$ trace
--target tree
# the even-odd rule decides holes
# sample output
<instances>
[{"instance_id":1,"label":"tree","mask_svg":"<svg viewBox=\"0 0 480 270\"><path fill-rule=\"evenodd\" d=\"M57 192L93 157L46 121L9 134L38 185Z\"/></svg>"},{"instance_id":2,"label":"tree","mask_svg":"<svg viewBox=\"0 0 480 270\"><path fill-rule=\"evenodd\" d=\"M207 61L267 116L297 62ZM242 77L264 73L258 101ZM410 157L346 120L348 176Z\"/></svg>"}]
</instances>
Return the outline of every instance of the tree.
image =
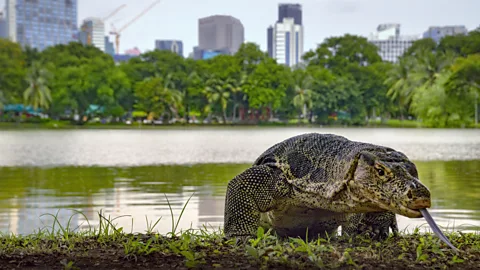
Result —
<instances>
[{"instance_id":1,"label":"tree","mask_svg":"<svg viewBox=\"0 0 480 270\"><path fill-rule=\"evenodd\" d=\"M405 119L404 118L404 113L408 111L414 92L414 86L410 74L413 68L414 60L410 57L402 57L396 65L387 73L387 77L384 82L389 88L388 89L387 96L390 97L393 102L397 103L399 107L401 120Z\"/></svg>"},{"instance_id":2,"label":"tree","mask_svg":"<svg viewBox=\"0 0 480 270\"><path fill-rule=\"evenodd\" d=\"M454 65L451 68L452 74L444 84L448 96L463 100L471 100L473 97L475 124L478 124L478 98L480 94L480 54L474 54L464 58L458 58Z\"/></svg>"},{"instance_id":3,"label":"tree","mask_svg":"<svg viewBox=\"0 0 480 270\"><path fill-rule=\"evenodd\" d=\"M243 87L247 84L248 76L245 72L241 72L237 78L232 78L227 80L227 87L230 89L232 102L233 103L232 114L232 122L236 122L236 112L238 108L242 103L242 101L245 101L246 97L243 92Z\"/></svg>"},{"instance_id":4,"label":"tree","mask_svg":"<svg viewBox=\"0 0 480 270\"><path fill-rule=\"evenodd\" d=\"M415 56L418 53L422 51L428 51L433 52L437 50L437 44L433 39L429 38L425 38L417 40L404 52L403 57Z\"/></svg>"},{"instance_id":5,"label":"tree","mask_svg":"<svg viewBox=\"0 0 480 270\"><path fill-rule=\"evenodd\" d=\"M415 69L412 74L412 78L417 84L419 86L425 85L427 87L433 86L438 78L445 69L451 66L455 59L455 54L450 51L444 52L440 51L436 52L432 52L427 50L423 50L419 52L416 58Z\"/></svg>"},{"instance_id":6,"label":"tree","mask_svg":"<svg viewBox=\"0 0 480 270\"><path fill-rule=\"evenodd\" d=\"M457 58L455 63L451 67L452 74L449 78L445 85L446 85L447 89L451 91L458 89L464 89L469 86L477 91L480 91L480 54L474 54L466 57Z\"/></svg>"},{"instance_id":7,"label":"tree","mask_svg":"<svg viewBox=\"0 0 480 270\"><path fill-rule=\"evenodd\" d=\"M48 86L48 84L52 77L50 73L47 69L42 66L42 63L38 62L33 62L28 72L27 77L28 87L25 91L23 96L25 104L30 105L36 110L38 108L48 109L52 100L51 96L51 92Z\"/></svg>"},{"instance_id":8,"label":"tree","mask_svg":"<svg viewBox=\"0 0 480 270\"><path fill-rule=\"evenodd\" d=\"M20 45L5 39L0 38L0 91L3 97L4 103L20 103L23 99L23 92L26 86L25 80L26 70L25 56L22 52Z\"/></svg>"},{"instance_id":9,"label":"tree","mask_svg":"<svg viewBox=\"0 0 480 270\"><path fill-rule=\"evenodd\" d=\"M62 44L50 47L41 52L39 57L43 63L49 64L48 69L53 76L50 85L52 97L52 105L50 109L50 115L60 115L77 113L83 116L91 105L96 105L104 108L106 112L114 110L117 117L120 111L118 106L121 106L123 110L128 110L132 109L134 100L132 86L129 79L123 69L116 66L111 56L104 53L97 48L92 46L85 46L79 43L72 42L66 45ZM36 55L32 51L31 55Z\"/></svg>"},{"instance_id":10,"label":"tree","mask_svg":"<svg viewBox=\"0 0 480 270\"><path fill-rule=\"evenodd\" d=\"M444 52L451 51L459 55L464 57L473 54L480 53L480 31L471 31L466 35L462 34L447 36L443 37L440 41L438 48Z\"/></svg>"},{"instance_id":11,"label":"tree","mask_svg":"<svg viewBox=\"0 0 480 270\"><path fill-rule=\"evenodd\" d=\"M350 66L350 73L357 84L360 96L357 103L357 111L366 113L366 116L374 119L378 116L390 111L391 103L387 96L388 88L384 83L387 77L387 73L392 69L392 64L387 62L377 62L366 67L354 65ZM362 114L361 114L356 116L364 118ZM358 118L359 122L360 118Z\"/></svg>"},{"instance_id":12,"label":"tree","mask_svg":"<svg viewBox=\"0 0 480 270\"><path fill-rule=\"evenodd\" d=\"M3 109L5 101L5 97L2 91L1 90L0 88L0 109Z\"/></svg>"},{"instance_id":13,"label":"tree","mask_svg":"<svg viewBox=\"0 0 480 270\"><path fill-rule=\"evenodd\" d=\"M299 123L301 119L301 114L305 118L307 117L307 113L309 113L308 119L311 124L313 114L311 113L313 97L313 91L311 90L312 84L312 78L310 74L305 70L301 69L296 69L293 73L295 84L294 83L295 91L295 96L292 101L293 105L300 110L299 117Z\"/></svg>"},{"instance_id":14,"label":"tree","mask_svg":"<svg viewBox=\"0 0 480 270\"><path fill-rule=\"evenodd\" d=\"M267 60L268 56L266 52L261 51L259 46L254 43L247 42L241 45L239 49L234 56L236 60L238 66L240 66L243 71L248 75L252 73L256 68L259 63Z\"/></svg>"},{"instance_id":15,"label":"tree","mask_svg":"<svg viewBox=\"0 0 480 270\"><path fill-rule=\"evenodd\" d=\"M212 76L206 83L207 86L205 88L204 93L207 99L208 103L205 108L205 112L209 114L212 110L215 105L220 105L222 113L223 123L226 124L227 122L226 112L230 96L230 92L228 91L229 87L227 82L221 79Z\"/></svg>"},{"instance_id":16,"label":"tree","mask_svg":"<svg viewBox=\"0 0 480 270\"><path fill-rule=\"evenodd\" d=\"M449 120L449 112L447 108L447 97L444 90L443 85L448 78L449 74L446 72L441 72L431 84L424 84L420 86L413 97L411 107L413 113L420 119L421 119L424 125L434 127L447 127Z\"/></svg>"},{"instance_id":17,"label":"tree","mask_svg":"<svg viewBox=\"0 0 480 270\"><path fill-rule=\"evenodd\" d=\"M243 91L246 97L248 109L260 110L267 109L268 117L271 118L274 111L280 108L283 100L286 96L286 91L290 84L290 69L282 65L278 65L274 59L269 58L259 63L254 71L248 77L243 87Z\"/></svg>"},{"instance_id":18,"label":"tree","mask_svg":"<svg viewBox=\"0 0 480 270\"><path fill-rule=\"evenodd\" d=\"M138 101L135 105L135 108L146 111L148 114L152 114L157 117L169 115L172 116L178 116L178 109L180 108L182 101L182 97L181 92L175 89L170 75L163 77L158 76L146 78L141 82L137 83L135 87L135 96Z\"/></svg>"},{"instance_id":19,"label":"tree","mask_svg":"<svg viewBox=\"0 0 480 270\"><path fill-rule=\"evenodd\" d=\"M378 62L381 62L382 60L378 53L378 47L368 41L366 38L358 36L346 34L346 35L339 37L334 37L328 38L317 47L314 51L310 51L304 54L304 60L308 62L311 65L316 65L331 69L337 72L342 72L346 66L353 64L364 66Z\"/></svg>"}]
</instances>

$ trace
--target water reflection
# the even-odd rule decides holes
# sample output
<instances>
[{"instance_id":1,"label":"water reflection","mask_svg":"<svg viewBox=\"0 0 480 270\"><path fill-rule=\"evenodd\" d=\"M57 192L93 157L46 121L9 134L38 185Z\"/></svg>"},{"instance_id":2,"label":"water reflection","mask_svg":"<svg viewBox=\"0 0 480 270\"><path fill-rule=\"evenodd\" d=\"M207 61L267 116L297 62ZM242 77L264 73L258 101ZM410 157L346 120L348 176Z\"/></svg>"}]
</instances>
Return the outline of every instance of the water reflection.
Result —
<instances>
[{"instance_id":1,"label":"water reflection","mask_svg":"<svg viewBox=\"0 0 480 270\"><path fill-rule=\"evenodd\" d=\"M21 234L27 234L53 224L53 217L40 215L48 213L57 214L59 222L65 227L69 222L71 228L87 228L87 219L92 227L99 225L99 211L112 218L127 215L114 221L118 226L123 227L125 231L144 232L147 228L146 217L150 223L162 218L155 229L162 233L168 233L172 228L169 204L172 208L175 221L178 220L181 210L189 197L193 195L178 225L178 229L200 228L204 226L218 228L222 226L226 185L229 180L249 166L248 164L200 164L188 166L159 166L116 168L102 167L23 168L0 168L2 179L2 188L0 192L0 231ZM436 161L434 162L417 162L421 180L429 187L433 195L433 208L430 213L442 227L466 230L480 230L480 161ZM412 219L399 217L399 228L410 230L417 226L426 225L425 219ZM75 212L67 209L74 209L82 212L86 217L79 215L72 216Z\"/></svg>"}]
</instances>

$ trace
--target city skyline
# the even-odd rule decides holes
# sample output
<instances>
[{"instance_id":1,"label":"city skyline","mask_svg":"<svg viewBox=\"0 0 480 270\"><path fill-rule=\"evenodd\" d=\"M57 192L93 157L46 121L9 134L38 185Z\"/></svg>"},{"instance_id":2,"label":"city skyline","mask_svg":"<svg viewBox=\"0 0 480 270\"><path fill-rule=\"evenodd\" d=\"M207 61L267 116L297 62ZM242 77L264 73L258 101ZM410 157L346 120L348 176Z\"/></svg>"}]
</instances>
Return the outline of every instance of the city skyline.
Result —
<instances>
[{"instance_id":1,"label":"city skyline","mask_svg":"<svg viewBox=\"0 0 480 270\"><path fill-rule=\"evenodd\" d=\"M121 38L121 52L133 47L138 47L141 51L154 50L154 40L165 39L181 40L184 45L184 55L187 56L197 44L198 36L197 30L199 18L215 15L228 15L238 18L243 24L245 28L245 41L259 44L263 51L267 51L265 29L278 18L278 3L299 3L304 9L302 23L305 27L305 41L304 48L305 52L314 48L327 37L343 35L347 33L367 37L381 23L399 23L402 28L402 35L422 35L430 26L465 25L469 31L474 29L480 25L475 12L480 6L480 1L468 0L459 0L454 2L443 0L427 0L420 2L410 0L385 2L380 0L360 0L356 1L348 0L335 1L329 0L277 1L270 0L260 1L246 0L241 2L211 0L208 6L193 0L184 0L178 1L164 0L158 5L124 31ZM78 5L78 27L86 17L103 17L122 4L128 4L126 8L106 22L106 34L111 28L111 22L119 28L136 16L146 7L151 4L154 0L127 0L105 1L81 0ZM1 9L5 8L5 0L0 0Z\"/></svg>"},{"instance_id":2,"label":"city skyline","mask_svg":"<svg viewBox=\"0 0 480 270\"><path fill-rule=\"evenodd\" d=\"M42 50L48 47L59 44L64 44L72 41L78 32L77 20L78 16L78 9L77 0L69 0L54 2L47 0L38 0L34 2L25 0L7 0L5 4L7 27L7 34L10 40L17 42L23 46L28 46Z\"/></svg>"}]
</instances>

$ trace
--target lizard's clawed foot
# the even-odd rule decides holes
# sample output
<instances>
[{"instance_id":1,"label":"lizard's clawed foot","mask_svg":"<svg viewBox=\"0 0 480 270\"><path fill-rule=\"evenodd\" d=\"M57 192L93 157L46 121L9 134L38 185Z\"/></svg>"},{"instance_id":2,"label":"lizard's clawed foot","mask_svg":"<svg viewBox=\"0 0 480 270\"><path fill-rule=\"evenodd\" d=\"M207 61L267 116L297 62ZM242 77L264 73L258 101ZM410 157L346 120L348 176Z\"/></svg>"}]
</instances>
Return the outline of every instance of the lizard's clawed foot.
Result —
<instances>
[{"instance_id":1,"label":"lizard's clawed foot","mask_svg":"<svg viewBox=\"0 0 480 270\"><path fill-rule=\"evenodd\" d=\"M236 238L235 245L238 246L243 246L249 243L249 240L253 237L249 236L236 236Z\"/></svg>"},{"instance_id":2,"label":"lizard's clawed foot","mask_svg":"<svg viewBox=\"0 0 480 270\"><path fill-rule=\"evenodd\" d=\"M234 246L243 246L249 243L249 240L253 238L251 236L241 235L240 236L236 236L224 237L223 240L225 241L234 240Z\"/></svg>"},{"instance_id":3,"label":"lizard's clawed foot","mask_svg":"<svg viewBox=\"0 0 480 270\"><path fill-rule=\"evenodd\" d=\"M389 234L389 227L382 226L376 227L369 226L368 228L364 228L362 234L370 238L375 240L382 241L388 238Z\"/></svg>"}]
</instances>

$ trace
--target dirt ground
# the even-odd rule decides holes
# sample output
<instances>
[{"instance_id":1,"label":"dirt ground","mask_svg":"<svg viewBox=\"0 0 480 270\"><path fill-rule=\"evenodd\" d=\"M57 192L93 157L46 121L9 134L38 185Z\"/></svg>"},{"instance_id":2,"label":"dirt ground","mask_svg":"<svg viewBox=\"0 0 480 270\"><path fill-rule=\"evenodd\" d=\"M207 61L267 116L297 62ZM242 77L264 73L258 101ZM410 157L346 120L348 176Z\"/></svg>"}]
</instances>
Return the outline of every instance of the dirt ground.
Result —
<instances>
[{"instance_id":1,"label":"dirt ground","mask_svg":"<svg viewBox=\"0 0 480 270\"><path fill-rule=\"evenodd\" d=\"M463 252L458 257L445 246L441 246L441 251L434 249L422 252L429 255L427 260L418 261L417 237L406 237L379 244L366 243L333 242L314 251L321 259L322 265L315 264L306 252L297 250L294 244L286 243L279 253L274 247L265 246L257 248L264 251L263 255L256 258L243 248L234 248L230 245L213 242L195 246L191 252L202 255L189 263L185 254L170 251L162 253L161 248L152 252L148 255L125 255L125 250L123 244L118 242L108 243L101 243L94 240L77 243L69 248L57 244L46 243L39 246L56 247L52 249L46 248L34 249L40 245L30 247L24 246L19 242L8 246L8 250L0 250L0 269L131 269L188 269L187 265L199 269L313 269L317 268L356 269L480 269L480 250L478 245L480 237L464 238ZM158 247L167 247L166 242L159 241ZM460 243L461 238L456 244Z\"/></svg>"},{"instance_id":2,"label":"dirt ground","mask_svg":"<svg viewBox=\"0 0 480 270\"><path fill-rule=\"evenodd\" d=\"M0 269L109 269L113 270L130 269L187 269L184 256L172 254L153 253L147 256L125 256L122 250L99 250L91 250L83 254L77 253L68 254L50 253L31 255L26 256L21 254L3 255L0 256ZM207 257L205 263L196 265L197 269L258 269L262 267L260 263L242 254L236 253ZM433 269L429 266L415 263L415 259L389 262L389 261L367 259L361 260L355 257L356 266L347 265L336 267L338 269L403 269L407 268L412 269ZM266 268L271 269L310 269L317 268L300 258L299 261L305 265L298 265L274 263L268 263ZM480 269L480 255L476 259L460 264L453 265L443 264L447 269ZM68 262L74 262L69 267Z\"/></svg>"}]
</instances>

